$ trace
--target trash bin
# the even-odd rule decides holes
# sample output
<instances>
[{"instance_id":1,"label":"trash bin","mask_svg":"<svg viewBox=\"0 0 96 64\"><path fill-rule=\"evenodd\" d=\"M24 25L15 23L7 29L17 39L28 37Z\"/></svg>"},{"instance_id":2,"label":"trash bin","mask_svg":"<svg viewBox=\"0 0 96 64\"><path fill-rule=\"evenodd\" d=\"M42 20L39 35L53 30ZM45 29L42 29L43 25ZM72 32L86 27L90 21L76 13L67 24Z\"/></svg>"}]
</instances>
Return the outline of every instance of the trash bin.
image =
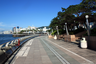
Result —
<instances>
[{"instance_id":1,"label":"trash bin","mask_svg":"<svg viewBox=\"0 0 96 64\"><path fill-rule=\"evenodd\" d=\"M84 37L83 37L81 41L80 42L80 47L83 48L87 48L87 42Z\"/></svg>"}]
</instances>

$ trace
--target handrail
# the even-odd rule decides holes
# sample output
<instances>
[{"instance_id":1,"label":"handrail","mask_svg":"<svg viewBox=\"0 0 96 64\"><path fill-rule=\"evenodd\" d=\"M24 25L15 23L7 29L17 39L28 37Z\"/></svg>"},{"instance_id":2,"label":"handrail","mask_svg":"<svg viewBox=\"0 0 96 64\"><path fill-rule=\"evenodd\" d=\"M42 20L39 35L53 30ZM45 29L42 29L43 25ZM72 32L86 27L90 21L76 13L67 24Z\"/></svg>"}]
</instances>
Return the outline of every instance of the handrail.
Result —
<instances>
[{"instance_id":1,"label":"handrail","mask_svg":"<svg viewBox=\"0 0 96 64\"><path fill-rule=\"evenodd\" d=\"M11 41L10 41L6 43L0 45L0 55L1 55L6 52L6 51L10 49L18 44L18 39L16 39ZM32 37L32 34L31 36L27 36L19 38L20 39L20 43L21 42L26 39Z\"/></svg>"}]
</instances>

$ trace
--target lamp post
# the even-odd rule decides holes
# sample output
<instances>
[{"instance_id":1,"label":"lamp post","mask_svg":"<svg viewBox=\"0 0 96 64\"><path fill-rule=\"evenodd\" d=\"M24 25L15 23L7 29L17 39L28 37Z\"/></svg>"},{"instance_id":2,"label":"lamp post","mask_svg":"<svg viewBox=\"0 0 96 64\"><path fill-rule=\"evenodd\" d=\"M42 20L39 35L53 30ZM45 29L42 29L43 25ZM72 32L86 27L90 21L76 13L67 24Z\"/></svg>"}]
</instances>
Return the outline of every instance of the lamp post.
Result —
<instances>
[{"instance_id":1,"label":"lamp post","mask_svg":"<svg viewBox=\"0 0 96 64\"><path fill-rule=\"evenodd\" d=\"M88 20L89 16L87 15L85 16L86 20L87 28L88 36L90 36L90 28Z\"/></svg>"},{"instance_id":2,"label":"lamp post","mask_svg":"<svg viewBox=\"0 0 96 64\"><path fill-rule=\"evenodd\" d=\"M65 24L64 26L64 31L65 29Z\"/></svg>"},{"instance_id":3,"label":"lamp post","mask_svg":"<svg viewBox=\"0 0 96 64\"><path fill-rule=\"evenodd\" d=\"M57 32L59 36L58 26L56 26Z\"/></svg>"},{"instance_id":4,"label":"lamp post","mask_svg":"<svg viewBox=\"0 0 96 64\"><path fill-rule=\"evenodd\" d=\"M75 21L74 19L74 23L75 25ZM74 25L74 29L75 31L75 27Z\"/></svg>"},{"instance_id":5,"label":"lamp post","mask_svg":"<svg viewBox=\"0 0 96 64\"><path fill-rule=\"evenodd\" d=\"M67 23L65 23L66 31L67 35L69 35L67 27Z\"/></svg>"},{"instance_id":6,"label":"lamp post","mask_svg":"<svg viewBox=\"0 0 96 64\"><path fill-rule=\"evenodd\" d=\"M52 32L53 34L53 30L52 28Z\"/></svg>"},{"instance_id":7,"label":"lamp post","mask_svg":"<svg viewBox=\"0 0 96 64\"><path fill-rule=\"evenodd\" d=\"M26 31L27 33L27 29L26 27Z\"/></svg>"}]
</instances>

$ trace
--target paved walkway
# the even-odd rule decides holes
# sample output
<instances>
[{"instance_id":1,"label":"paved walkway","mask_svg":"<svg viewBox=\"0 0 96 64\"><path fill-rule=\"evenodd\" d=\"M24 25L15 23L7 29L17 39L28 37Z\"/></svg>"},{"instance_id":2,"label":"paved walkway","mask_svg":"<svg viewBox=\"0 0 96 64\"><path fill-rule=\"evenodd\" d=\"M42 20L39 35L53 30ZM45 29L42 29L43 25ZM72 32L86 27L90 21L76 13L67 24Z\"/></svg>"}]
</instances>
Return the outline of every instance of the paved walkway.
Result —
<instances>
[{"instance_id":1,"label":"paved walkway","mask_svg":"<svg viewBox=\"0 0 96 64\"><path fill-rule=\"evenodd\" d=\"M76 53L74 54L76 55L77 53L78 58L79 57L81 56L83 60L84 58L86 61L86 59L91 61L95 63L93 64L96 64L96 51L95 51L88 49L84 49L80 48L78 44L73 42L74 43L67 42L61 41L63 40L59 40L49 39L53 42L56 42L54 43L60 45L62 49L64 49L65 47L65 49L69 50L70 53L70 51L75 53L72 54ZM78 55L79 55L80 56L78 56ZM63 48L62 48L62 47L63 47Z\"/></svg>"},{"instance_id":2,"label":"paved walkway","mask_svg":"<svg viewBox=\"0 0 96 64\"><path fill-rule=\"evenodd\" d=\"M77 47L75 46L76 44L73 45L72 43L70 44L67 42L62 41L58 40L49 39L45 36L40 36L35 38L34 38L30 40L27 42L26 43L21 49L16 56L15 59L12 64L94 64L93 62L89 60L84 58L85 57L82 57L79 55L71 51L69 50L71 50L71 46ZM79 51L81 53L80 51L74 48L74 50Z\"/></svg>"}]
</instances>

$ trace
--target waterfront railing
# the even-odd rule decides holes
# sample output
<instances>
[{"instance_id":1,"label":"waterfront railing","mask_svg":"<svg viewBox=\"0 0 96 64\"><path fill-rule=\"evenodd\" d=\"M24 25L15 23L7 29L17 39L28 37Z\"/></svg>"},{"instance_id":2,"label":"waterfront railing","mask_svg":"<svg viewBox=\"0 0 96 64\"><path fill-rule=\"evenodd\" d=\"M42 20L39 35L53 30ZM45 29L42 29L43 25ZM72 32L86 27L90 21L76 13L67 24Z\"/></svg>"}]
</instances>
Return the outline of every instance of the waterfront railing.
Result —
<instances>
[{"instance_id":1,"label":"waterfront railing","mask_svg":"<svg viewBox=\"0 0 96 64\"><path fill-rule=\"evenodd\" d=\"M17 51L15 50L24 44L24 42L28 41L28 40L38 36L40 35L30 35L32 36L28 36L22 37L18 39L13 40L6 43L0 45L0 57L4 57L2 58L0 58L0 64L4 63L8 58L9 56L10 58L10 54L11 55L15 52L13 51ZM7 57L7 58L6 59L6 57Z\"/></svg>"}]
</instances>

